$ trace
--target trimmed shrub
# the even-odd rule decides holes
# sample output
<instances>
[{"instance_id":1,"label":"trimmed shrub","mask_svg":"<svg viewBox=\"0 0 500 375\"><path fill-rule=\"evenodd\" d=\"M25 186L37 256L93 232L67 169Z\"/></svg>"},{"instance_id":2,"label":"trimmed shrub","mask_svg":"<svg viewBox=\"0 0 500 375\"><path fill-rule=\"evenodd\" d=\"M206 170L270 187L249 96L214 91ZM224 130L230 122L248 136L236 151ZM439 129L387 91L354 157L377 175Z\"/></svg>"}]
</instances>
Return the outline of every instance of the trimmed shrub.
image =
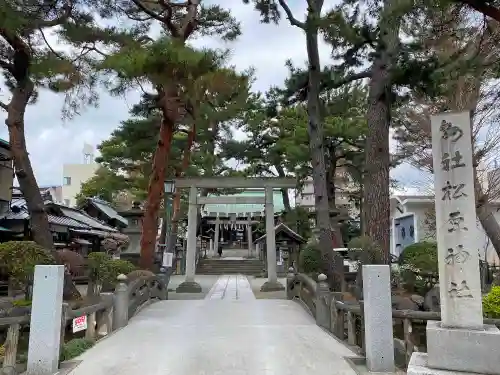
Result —
<instances>
[{"instance_id":1,"label":"trimmed shrub","mask_svg":"<svg viewBox=\"0 0 500 375\"><path fill-rule=\"evenodd\" d=\"M121 274L128 274L137 268L129 261L118 259L113 259L110 255L103 252L94 252L88 255L89 278L90 278L89 288L88 295L95 295L100 291L112 291L116 284L117 276Z\"/></svg>"},{"instance_id":2,"label":"trimmed shrub","mask_svg":"<svg viewBox=\"0 0 500 375\"><path fill-rule=\"evenodd\" d=\"M495 319L500 319L500 286L493 286L488 294L483 297L483 313L485 317Z\"/></svg>"},{"instance_id":3,"label":"trimmed shrub","mask_svg":"<svg viewBox=\"0 0 500 375\"><path fill-rule=\"evenodd\" d=\"M399 259L400 275L403 286L408 292L415 292L424 295L434 286L438 279L438 269L437 244L432 242L420 242L409 246L404 249Z\"/></svg>"},{"instance_id":4,"label":"trimmed shrub","mask_svg":"<svg viewBox=\"0 0 500 375\"><path fill-rule=\"evenodd\" d=\"M317 243L313 243L306 246L301 252L299 258L299 266L301 271L305 273L316 273L321 271L322 255Z\"/></svg>"},{"instance_id":5,"label":"trimmed shrub","mask_svg":"<svg viewBox=\"0 0 500 375\"><path fill-rule=\"evenodd\" d=\"M14 286L24 288L28 283L29 279L33 276L35 265L43 265L56 264L55 259L49 251L36 243L32 241L10 241L0 244L0 266L3 274L8 275L10 281Z\"/></svg>"},{"instance_id":6,"label":"trimmed shrub","mask_svg":"<svg viewBox=\"0 0 500 375\"><path fill-rule=\"evenodd\" d=\"M118 259L114 259L109 255L103 252L94 252L88 255L88 260L89 274L92 280L102 283L115 283L116 279L119 274L128 274L137 268L129 261Z\"/></svg>"},{"instance_id":7,"label":"trimmed shrub","mask_svg":"<svg viewBox=\"0 0 500 375\"><path fill-rule=\"evenodd\" d=\"M70 360L84 353L85 351L94 346L95 342L91 340L83 338L76 338L64 343L61 353L60 361L65 361Z\"/></svg>"}]
</instances>

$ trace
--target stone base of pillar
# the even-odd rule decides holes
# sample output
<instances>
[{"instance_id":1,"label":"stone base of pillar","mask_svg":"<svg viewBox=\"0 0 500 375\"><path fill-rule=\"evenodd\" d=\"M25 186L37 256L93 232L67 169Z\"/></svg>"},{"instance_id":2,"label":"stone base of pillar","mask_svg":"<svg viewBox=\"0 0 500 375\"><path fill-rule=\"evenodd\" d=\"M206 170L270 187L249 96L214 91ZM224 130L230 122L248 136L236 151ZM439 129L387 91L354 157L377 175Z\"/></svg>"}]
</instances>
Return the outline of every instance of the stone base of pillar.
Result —
<instances>
[{"instance_id":1,"label":"stone base of pillar","mask_svg":"<svg viewBox=\"0 0 500 375\"><path fill-rule=\"evenodd\" d=\"M477 373L446 370L435 369L428 366L428 353L414 352L412 355L406 371L407 375L478 375Z\"/></svg>"},{"instance_id":2,"label":"stone base of pillar","mask_svg":"<svg viewBox=\"0 0 500 375\"><path fill-rule=\"evenodd\" d=\"M483 374L495 374L500 375L500 331L495 325L484 325L482 330L477 330L458 328L453 329L451 328L442 327L440 321L428 321L426 330L427 346L427 364L432 368L461 372L467 372Z\"/></svg>"},{"instance_id":3,"label":"stone base of pillar","mask_svg":"<svg viewBox=\"0 0 500 375\"><path fill-rule=\"evenodd\" d=\"M203 292L201 287L197 282L193 281L183 281L176 289L176 293L199 293Z\"/></svg>"},{"instance_id":4,"label":"stone base of pillar","mask_svg":"<svg viewBox=\"0 0 500 375\"><path fill-rule=\"evenodd\" d=\"M285 290L285 287L279 282L272 282L266 281L262 286L260 290L262 292L267 292L280 291Z\"/></svg>"}]
</instances>

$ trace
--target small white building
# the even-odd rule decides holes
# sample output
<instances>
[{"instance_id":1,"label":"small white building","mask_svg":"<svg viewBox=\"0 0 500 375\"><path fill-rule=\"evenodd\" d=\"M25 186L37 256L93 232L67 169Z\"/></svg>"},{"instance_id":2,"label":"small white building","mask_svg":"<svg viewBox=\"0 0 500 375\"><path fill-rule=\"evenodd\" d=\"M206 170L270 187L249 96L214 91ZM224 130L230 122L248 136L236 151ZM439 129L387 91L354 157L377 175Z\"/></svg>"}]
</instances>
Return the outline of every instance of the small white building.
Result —
<instances>
[{"instance_id":1,"label":"small white building","mask_svg":"<svg viewBox=\"0 0 500 375\"><path fill-rule=\"evenodd\" d=\"M82 184L94 176L99 166L94 160L94 149L91 145L85 144L82 151L83 160L81 164L64 164L63 168L62 202L65 206L72 207L76 206L76 197L80 192Z\"/></svg>"},{"instance_id":2,"label":"small white building","mask_svg":"<svg viewBox=\"0 0 500 375\"><path fill-rule=\"evenodd\" d=\"M424 241L436 241L435 224L435 208L434 196L426 195L395 195L391 197L391 253L398 256L405 247L414 243ZM487 259L489 263L500 263L499 259L494 249L484 231L479 221L477 221L478 231L477 245L482 259ZM496 219L500 222L500 201L496 200L491 203L494 211Z\"/></svg>"}]
</instances>

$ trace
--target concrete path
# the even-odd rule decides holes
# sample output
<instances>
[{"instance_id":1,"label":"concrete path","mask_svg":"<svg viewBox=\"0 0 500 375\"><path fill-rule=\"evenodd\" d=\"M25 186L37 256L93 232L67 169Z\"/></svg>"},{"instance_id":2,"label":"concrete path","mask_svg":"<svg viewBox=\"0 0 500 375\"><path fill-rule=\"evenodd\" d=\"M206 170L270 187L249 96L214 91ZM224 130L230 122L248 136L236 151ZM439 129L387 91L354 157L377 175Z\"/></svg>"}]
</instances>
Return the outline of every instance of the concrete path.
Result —
<instances>
[{"instance_id":1,"label":"concrete path","mask_svg":"<svg viewBox=\"0 0 500 375\"><path fill-rule=\"evenodd\" d=\"M240 275L224 275L219 277L219 278L208 294L206 299L215 300L254 300L255 298L252 289L248 280L246 276Z\"/></svg>"},{"instance_id":2,"label":"concrete path","mask_svg":"<svg viewBox=\"0 0 500 375\"><path fill-rule=\"evenodd\" d=\"M320 374L357 375L343 357L356 355L317 326L311 316L296 302L286 300L228 299L205 299L186 301L164 301L153 304L131 319L128 326L104 339L77 359L83 360L70 374L75 375L303 375Z\"/></svg>"}]
</instances>

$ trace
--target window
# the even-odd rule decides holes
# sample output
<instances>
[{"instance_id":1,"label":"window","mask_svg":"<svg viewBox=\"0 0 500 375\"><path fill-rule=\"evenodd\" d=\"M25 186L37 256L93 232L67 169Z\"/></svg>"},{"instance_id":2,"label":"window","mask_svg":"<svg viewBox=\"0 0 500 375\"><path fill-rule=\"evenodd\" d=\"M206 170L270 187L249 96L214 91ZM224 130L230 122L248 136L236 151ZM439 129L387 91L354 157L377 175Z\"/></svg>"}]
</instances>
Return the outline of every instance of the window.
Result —
<instances>
[{"instance_id":1,"label":"window","mask_svg":"<svg viewBox=\"0 0 500 375\"><path fill-rule=\"evenodd\" d=\"M71 177L64 177L64 185L68 186L71 185Z\"/></svg>"}]
</instances>

